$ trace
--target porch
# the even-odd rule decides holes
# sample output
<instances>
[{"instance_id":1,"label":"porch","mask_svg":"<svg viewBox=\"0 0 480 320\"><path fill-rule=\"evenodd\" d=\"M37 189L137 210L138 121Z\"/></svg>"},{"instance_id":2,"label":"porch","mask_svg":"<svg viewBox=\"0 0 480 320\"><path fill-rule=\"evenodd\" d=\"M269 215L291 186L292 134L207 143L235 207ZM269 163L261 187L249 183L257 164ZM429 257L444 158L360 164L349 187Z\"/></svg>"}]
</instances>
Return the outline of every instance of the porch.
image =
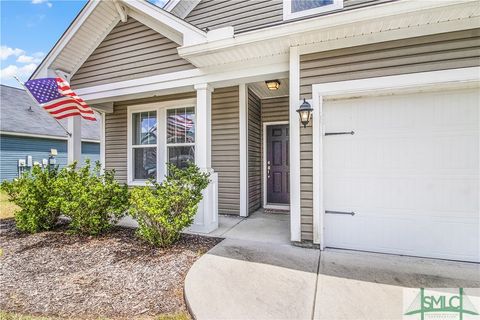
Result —
<instances>
[{"instance_id":1,"label":"porch","mask_svg":"<svg viewBox=\"0 0 480 320\"><path fill-rule=\"evenodd\" d=\"M253 213L248 217L244 217L229 215L219 215L219 228L207 235L211 236L229 239L254 241L267 243L284 244L290 244L290 219L288 211L281 212L279 211L268 211L263 209L259 209Z\"/></svg>"}]
</instances>

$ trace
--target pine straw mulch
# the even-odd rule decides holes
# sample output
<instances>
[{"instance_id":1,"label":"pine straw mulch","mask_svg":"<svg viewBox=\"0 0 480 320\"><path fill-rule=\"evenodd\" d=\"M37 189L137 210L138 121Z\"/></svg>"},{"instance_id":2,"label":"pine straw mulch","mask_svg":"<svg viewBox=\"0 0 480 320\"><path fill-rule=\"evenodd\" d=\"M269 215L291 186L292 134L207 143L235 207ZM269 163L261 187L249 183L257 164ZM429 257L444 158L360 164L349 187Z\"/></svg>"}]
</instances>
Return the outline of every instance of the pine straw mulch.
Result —
<instances>
[{"instance_id":1,"label":"pine straw mulch","mask_svg":"<svg viewBox=\"0 0 480 320\"><path fill-rule=\"evenodd\" d=\"M179 242L167 249L155 248L135 238L133 229L116 227L111 233L97 238L75 235L65 232L65 226L53 231L29 235L19 233L15 228L13 219L0 220L0 310L22 314L75 319L88 319L109 318L114 319L153 318L163 314L186 314L186 308L183 296L183 284L187 271L197 259L222 239L183 234Z\"/></svg>"}]
</instances>

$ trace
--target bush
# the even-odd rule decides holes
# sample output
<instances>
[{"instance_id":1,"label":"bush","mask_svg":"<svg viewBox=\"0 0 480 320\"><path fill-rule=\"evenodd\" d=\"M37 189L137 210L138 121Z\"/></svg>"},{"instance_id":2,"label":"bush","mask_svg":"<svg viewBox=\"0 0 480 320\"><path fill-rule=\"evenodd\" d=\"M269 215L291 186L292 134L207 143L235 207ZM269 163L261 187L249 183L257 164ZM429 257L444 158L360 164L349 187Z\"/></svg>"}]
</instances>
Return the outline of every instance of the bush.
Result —
<instances>
[{"instance_id":1,"label":"bush","mask_svg":"<svg viewBox=\"0 0 480 320\"><path fill-rule=\"evenodd\" d=\"M58 167L42 169L40 166L34 166L30 172L26 172L19 178L12 181L3 181L1 187L8 195L11 201L21 208L15 214L16 226L20 231L32 233L53 229L60 215L60 204L58 196L58 191L55 186L56 181L58 174Z\"/></svg>"},{"instance_id":2,"label":"bush","mask_svg":"<svg viewBox=\"0 0 480 320\"><path fill-rule=\"evenodd\" d=\"M66 168L62 169L57 178L56 186L59 191L61 213L71 219L70 225L70 229L76 232L91 235L97 235L106 231L114 225L124 214L128 208L128 188L126 185L122 186L115 180L114 174L114 170L106 170L100 175L101 167L98 161L92 171L90 163L87 159L84 167L77 169L75 163Z\"/></svg>"},{"instance_id":3,"label":"bush","mask_svg":"<svg viewBox=\"0 0 480 320\"><path fill-rule=\"evenodd\" d=\"M140 187L135 187L131 192L130 198L131 208L131 213L138 222L139 226L136 234L153 245L163 246L167 246L173 243L179 239L181 231L192 224L199 203L202 199L202 190L208 186L209 182L209 174L200 172L195 165L191 164L185 169L179 169L173 165L169 165L168 169L169 173L162 183L152 182L152 186Z\"/></svg>"}]
</instances>

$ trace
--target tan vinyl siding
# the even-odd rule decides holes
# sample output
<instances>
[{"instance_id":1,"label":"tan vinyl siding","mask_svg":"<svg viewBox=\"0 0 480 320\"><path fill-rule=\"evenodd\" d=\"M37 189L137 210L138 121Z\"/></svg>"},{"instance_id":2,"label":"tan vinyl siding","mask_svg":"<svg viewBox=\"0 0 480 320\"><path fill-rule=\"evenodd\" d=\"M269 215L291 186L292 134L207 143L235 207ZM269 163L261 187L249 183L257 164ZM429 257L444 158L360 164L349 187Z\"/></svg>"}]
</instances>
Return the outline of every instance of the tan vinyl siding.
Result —
<instances>
[{"instance_id":1,"label":"tan vinyl siding","mask_svg":"<svg viewBox=\"0 0 480 320\"><path fill-rule=\"evenodd\" d=\"M300 73L301 93L300 98L311 98L312 84L368 78L457 68L478 66L480 62L480 29L469 30L407 39L355 47L316 53L300 56ZM312 192L312 132L311 127L301 128L301 220L302 240L313 240L312 201L313 197Z\"/></svg>"},{"instance_id":2,"label":"tan vinyl siding","mask_svg":"<svg viewBox=\"0 0 480 320\"><path fill-rule=\"evenodd\" d=\"M311 98L311 84L322 83L412 73L476 66L480 65L480 28L470 30L420 37L336 50L300 56L301 88L301 97Z\"/></svg>"},{"instance_id":3,"label":"tan vinyl siding","mask_svg":"<svg viewBox=\"0 0 480 320\"><path fill-rule=\"evenodd\" d=\"M261 104L262 102L262 122L289 121L289 109L288 111L289 103L289 97L279 97L277 98L262 99Z\"/></svg>"},{"instance_id":4,"label":"tan vinyl siding","mask_svg":"<svg viewBox=\"0 0 480 320\"><path fill-rule=\"evenodd\" d=\"M116 174L116 179L121 183L127 183L127 106L115 106L113 113L106 114L105 119L105 169L114 169Z\"/></svg>"},{"instance_id":5,"label":"tan vinyl siding","mask_svg":"<svg viewBox=\"0 0 480 320\"><path fill-rule=\"evenodd\" d=\"M283 0L201 0L199 4L188 14L185 20L202 29L208 28L213 29L229 26L233 26L236 33L267 27L300 20L301 19L295 19L283 21ZM351 10L362 7L380 4L392 0L345 0L343 9L324 13L307 17L306 18L328 14L334 12Z\"/></svg>"},{"instance_id":6,"label":"tan vinyl siding","mask_svg":"<svg viewBox=\"0 0 480 320\"><path fill-rule=\"evenodd\" d=\"M262 206L262 163L261 156L262 144L261 146L262 138L261 109L261 101L250 89L248 92L248 184L249 206L249 213L253 212Z\"/></svg>"},{"instance_id":7,"label":"tan vinyl siding","mask_svg":"<svg viewBox=\"0 0 480 320\"><path fill-rule=\"evenodd\" d=\"M312 180L313 172L313 160L312 131L311 122L307 128L300 127L300 188L301 220L301 234L302 240L312 241L313 239L313 178Z\"/></svg>"},{"instance_id":8,"label":"tan vinyl siding","mask_svg":"<svg viewBox=\"0 0 480 320\"><path fill-rule=\"evenodd\" d=\"M130 17L126 23L119 22L118 24L94 51L73 76L71 81L72 87L77 88L109 83L186 70L195 68L191 63L179 57L177 49L178 44L174 42Z\"/></svg>"},{"instance_id":9,"label":"tan vinyl siding","mask_svg":"<svg viewBox=\"0 0 480 320\"><path fill-rule=\"evenodd\" d=\"M232 87L215 89L212 96L212 167L218 174L218 188L219 210L219 214L239 214L240 208L240 158L239 154L240 150L239 141L239 87Z\"/></svg>"},{"instance_id":10,"label":"tan vinyl siding","mask_svg":"<svg viewBox=\"0 0 480 320\"><path fill-rule=\"evenodd\" d=\"M195 92L186 93L139 99L119 102L115 104L113 113L106 114L105 123L105 165L106 169L115 169L117 180L122 183L127 183L127 107L138 104L185 99L197 97Z\"/></svg>"}]
</instances>

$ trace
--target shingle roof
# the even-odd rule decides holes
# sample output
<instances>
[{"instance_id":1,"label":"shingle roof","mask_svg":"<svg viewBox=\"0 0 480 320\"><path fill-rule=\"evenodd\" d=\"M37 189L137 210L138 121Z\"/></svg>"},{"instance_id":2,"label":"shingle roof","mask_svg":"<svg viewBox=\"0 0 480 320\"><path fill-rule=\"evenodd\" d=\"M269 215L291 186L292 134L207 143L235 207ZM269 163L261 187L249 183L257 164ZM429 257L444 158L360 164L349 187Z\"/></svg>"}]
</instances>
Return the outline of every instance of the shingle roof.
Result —
<instances>
[{"instance_id":1,"label":"shingle roof","mask_svg":"<svg viewBox=\"0 0 480 320\"><path fill-rule=\"evenodd\" d=\"M51 136L66 137L66 133L51 115L50 115L39 106L33 102L25 90L3 85L0 85L0 131ZM82 139L100 140L100 121L87 121L82 119ZM67 128L67 120L64 119L59 121ZM96 113L97 120L100 120L100 116Z\"/></svg>"}]
</instances>

